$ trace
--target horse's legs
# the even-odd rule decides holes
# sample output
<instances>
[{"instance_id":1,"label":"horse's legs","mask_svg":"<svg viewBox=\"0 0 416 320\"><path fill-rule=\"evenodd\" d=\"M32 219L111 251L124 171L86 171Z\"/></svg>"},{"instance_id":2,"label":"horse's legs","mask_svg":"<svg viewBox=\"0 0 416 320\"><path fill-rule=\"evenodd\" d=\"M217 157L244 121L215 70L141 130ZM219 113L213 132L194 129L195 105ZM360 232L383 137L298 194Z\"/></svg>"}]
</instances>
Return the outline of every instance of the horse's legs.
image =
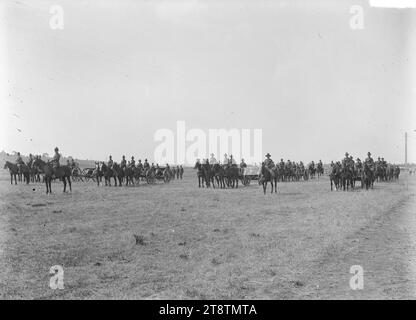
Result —
<instances>
[{"instance_id":1,"label":"horse's legs","mask_svg":"<svg viewBox=\"0 0 416 320\"><path fill-rule=\"evenodd\" d=\"M66 190L66 186L67 184L65 176L62 177L62 181L64 185L63 193L64 192L65 194Z\"/></svg>"}]
</instances>

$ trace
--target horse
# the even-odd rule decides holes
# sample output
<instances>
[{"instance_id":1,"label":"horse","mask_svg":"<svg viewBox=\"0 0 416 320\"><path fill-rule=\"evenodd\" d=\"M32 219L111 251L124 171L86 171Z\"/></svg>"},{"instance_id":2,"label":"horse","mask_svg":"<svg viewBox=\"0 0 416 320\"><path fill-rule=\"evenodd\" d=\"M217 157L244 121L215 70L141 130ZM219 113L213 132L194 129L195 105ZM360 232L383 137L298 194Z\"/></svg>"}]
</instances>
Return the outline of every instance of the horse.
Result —
<instances>
[{"instance_id":1,"label":"horse","mask_svg":"<svg viewBox=\"0 0 416 320\"><path fill-rule=\"evenodd\" d=\"M202 187L204 187L204 184L205 174L203 170L202 164L200 162L196 162L194 168L195 169L197 169L197 173L199 189L200 188L202 184Z\"/></svg>"},{"instance_id":2,"label":"horse","mask_svg":"<svg viewBox=\"0 0 416 320\"><path fill-rule=\"evenodd\" d=\"M20 165L19 172L19 173L23 175L23 182L26 182L26 184L29 184L30 180L30 176L31 170L29 166L27 164L23 163Z\"/></svg>"},{"instance_id":3,"label":"horse","mask_svg":"<svg viewBox=\"0 0 416 320\"><path fill-rule=\"evenodd\" d=\"M34 159L33 166L37 168L44 176L46 187L46 193L52 193L51 185L52 179L56 178L60 178L63 182L64 186L63 192L66 192L67 181L69 186L70 192L72 192L71 177L71 169L67 166L53 167L52 163L48 162L45 162L41 159Z\"/></svg>"},{"instance_id":4,"label":"horse","mask_svg":"<svg viewBox=\"0 0 416 320\"><path fill-rule=\"evenodd\" d=\"M324 172L323 165L319 162L317 166L317 170L316 170L318 178L319 180L320 176L323 176Z\"/></svg>"},{"instance_id":5,"label":"horse","mask_svg":"<svg viewBox=\"0 0 416 320\"><path fill-rule=\"evenodd\" d=\"M335 164L334 164L331 169L331 171L329 175L330 179L331 191L333 190L333 187L334 185L336 190L340 189L340 179L341 174L339 165Z\"/></svg>"},{"instance_id":6,"label":"horse","mask_svg":"<svg viewBox=\"0 0 416 320\"><path fill-rule=\"evenodd\" d=\"M267 183L270 182L271 186L271 192L272 194L274 189L276 194L277 192L277 182L276 171L267 167L266 166L263 161L261 169L261 177L259 181L263 186L264 195L265 193L266 195Z\"/></svg>"},{"instance_id":7,"label":"horse","mask_svg":"<svg viewBox=\"0 0 416 320\"><path fill-rule=\"evenodd\" d=\"M133 170L133 177L135 181L136 184L139 184L140 183L140 179L144 176L142 175L143 171L143 168L141 167L134 167L132 168Z\"/></svg>"},{"instance_id":8,"label":"horse","mask_svg":"<svg viewBox=\"0 0 416 320\"><path fill-rule=\"evenodd\" d=\"M102 180L103 173L101 169L102 165L101 166L99 162L96 162L95 165L95 167L92 174L95 178L97 181L97 186L99 186L99 185Z\"/></svg>"},{"instance_id":9,"label":"horse","mask_svg":"<svg viewBox=\"0 0 416 320\"><path fill-rule=\"evenodd\" d=\"M215 188L214 179L214 172L211 167L211 165L207 162L203 164L202 165L202 169L207 188L211 187L211 183L214 189Z\"/></svg>"},{"instance_id":10,"label":"horse","mask_svg":"<svg viewBox=\"0 0 416 320\"><path fill-rule=\"evenodd\" d=\"M309 164L308 169L310 178L313 179L315 178L316 168L313 166L315 165Z\"/></svg>"},{"instance_id":11,"label":"horse","mask_svg":"<svg viewBox=\"0 0 416 320\"><path fill-rule=\"evenodd\" d=\"M228 187L230 187L234 188L234 187L238 188L238 185L240 174L239 168L235 165L227 165L225 168L225 181Z\"/></svg>"},{"instance_id":12,"label":"horse","mask_svg":"<svg viewBox=\"0 0 416 320\"><path fill-rule=\"evenodd\" d=\"M134 185L134 167L130 166L126 166L124 169L124 176L126 179L126 184L124 185L128 186L130 184Z\"/></svg>"},{"instance_id":13,"label":"horse","mask_svg":"<svg viewBox=\"0 0 416 320\"><path fill-rule=\"evenodd\" d=\"M218 163L214 164L212 169L214 176L215 179L217 183L217 186L221 188L225 188L226 187L225 180L225 171L223 167L219 164Z\"/></svg>"},{"instance_id":14,"label":"horse","mask_svg":"<svg viewBox=\"0 0 416 320\"><path fill-rule=\"evenodd\" d=\"M350 185L352 189L354 188L353 183L353 171L351 167L345 163L343 163L341 169L341 182L343 190L349 190Z\"/></svg>"},{"instance_id":15,"label":"horse","mask_svg":"<svg viewBox=\"0 0 416 320\"><path fill-rule=\"evenodd\" d=\"M123 179L124 175L124 172L120 165L117 163L113 163L113 165L111 169L113 171L112 175L114 178L115 186L117 186L117 179L121 188Z\"/></svg>"},{"instance_id":16,"label":"horse","mask_svg":"<svg viewBox=\"0 0 416 320\"><path fill-rule=\"evenodd\" d=\"M14 176L15 184L16 186L17 184L17 176L19 172L19 168L18 168L17 164L12 163L8 161L7 160L4 166L4 169L8 169L10 174L11 180L11 184L13 184L13 178Z\"/></svg>"},{"instance_id":17,"label":"horse","mask_svg":"<svg viewBox=\"0 0 416 320\"><path fill-rule=\"evenodd\" d=\"M362 171L362 180L363 186L365 186L367 191L370 187L373 188L374 179L373 174L373 172L366 162L365 164L364 162L364 167Z\"/></svg>"},{"instance_id":18,"label":"horse","mask_svg":"<svg viewBox=\"0 0 416 320\"><path fill-rule=\"evenodd\" d=\"M107 186L107 185L111 186L111 178L114 177L115 183L117 185L116 178L114 175L114 174L113 170L108 167L105 163L102 163L101 167L101 171L104 178L105 185Z\"/></svg>"}]
</instances>

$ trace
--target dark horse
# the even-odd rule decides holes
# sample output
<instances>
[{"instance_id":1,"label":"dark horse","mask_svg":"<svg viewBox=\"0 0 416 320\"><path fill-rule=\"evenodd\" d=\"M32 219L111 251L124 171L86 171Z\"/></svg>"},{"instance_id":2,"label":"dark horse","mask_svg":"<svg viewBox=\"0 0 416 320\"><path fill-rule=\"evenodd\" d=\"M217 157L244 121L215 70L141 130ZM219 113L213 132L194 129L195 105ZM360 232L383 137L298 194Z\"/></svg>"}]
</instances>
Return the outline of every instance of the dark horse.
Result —
<instances>
[{"instance_id":1,"label":"dark horse","mask_svg":"<svg viewBox=\"0 0 416 320\"><path fill-rule=\"evenodd\" d=\"M220 164L216 163L215 165L214 163L212 170L216 181L218 186L221 188L225 188L226 187L225 182L225 171L223 167Z\"/></svg>"},{"instance_id":2,"label":"dark horse","mask_svg":"<svg viewBox=\"0 0 416 320\"><path fill-rule=\"evenodd\" d=\"M107 185L111 186L111 178L114 177L115 183L117 185L116 177L113 174L113 170L108 167L105 163L102 163L101 167L101 171L104 178L105 185L107 186Z\"/></svg>"},{"instance_id":3,"label":"dark horse","mask_svg":"<svg viewBox=\"0 0 416 320\"><path fill-rule=\"evenodd\" d=\"M239 168L235 165L227 165L225 168L225 181L228 187L230 187L234 188L234 187L238 188L238 185L240 176L240 172Z\"/></svg>"},{"instance_id":4,"label":"dark horse","mask_svg":"<svg viewBox=\"0 0 416 320\"><path fill-rule=\"evenodd\" d=\"M329 175L330 179L331 191L333 190L333 187L334 185L336 190L340 189L341 185L340 186L341 176L341 169L339 165L338 164L334 164L331 168L331 171Z\"/></svg>"},{"instance_id":5,"label":"dark horse","mask_svg":"<svg viewBox=\"0 0 416 320\"><path fill-rule=\"evenodd\" d=\"M353 177L353 168L345 163L343 163L341 169L341 181L342 187L344 191L349 189L349 187L354 188Z\"/></svg>"},{"instance_id":6,"label":"dark horse","mask_svg":"<svg viewBox=\"0 0 416 320\"><path fill-rule=\"evenodd\" d=\"M48 162L44 162L44 161L40 159L36 159L33 163L33 167L37 168L41 173L43 173L46 186L46 193L52 193L51 186L52 179L56 178L60 178L63 182L64 186L63 192L66 192L66 186L68 181L69 188L72 193L71 178L71 169L67 166L53 167L52 163Z\"/></svg>"},{"instance_id":7,"label":"dark horse","mask_svg":"<svg viewBox=\"0 0 416 320\"><path fill-rule=\"evenodd\" d=\"M117 180L118 178L120 188L122 185L123 178L124 176L124 172L123 170L118 163L114 163L111 170L113 171L112 177L113 176L114 178L115 186L117 186Z\"/></svg>"},{"instance_id":8,"label":"dark horse","mask_svg":"<svg viewBox=\"0 0 416 320\"><path fill-rule=\"evenodd\" d=\"M269 181L271 185L271 192L272 194L274 189L276 194L277 192L277 176L276 172L272 169L266 167L264 163L262 163L261 172L261 177L258 183L262 183L263 187L264 194L266 194L267 184Z\"/></svg>"},{"instance_id":9,"label":"dark horse","mask_svg":"<svg viewBox=\"0 0 416 320\"><path fill-rule=\"evenodd\" d=\"M203 169L202 164L200 162L196 162L194 169L197 169L197 174L199 186L200 189L201 185L204 187L204 181L206 181L205 178L205 173Z\"/></svg>"},{"instance_id":10,"label":"dark horse","mask_svg":"<svg viewBox=\"0 0 416 320\"><path fill-rule=\"evenodd\" d=\"M11 184L13 184L13 176L14 178L15 184L17 184L17 176L19 173L19 169L17 165L17 164L12 163L8 161L7 160L4 166L4 169L8 169L10 174L11 180Z\"/></svg>"},{"instance_id":11,"label":"dark horse","mask_svg":"<svg viewBox=\"0 0 416 320\"><path fill-rule=\"evenodd\" d=\"M206 184L207 187L210 187L212 183L213 188L215 188L214 179L214 172L211 167L211 165L207 162L203 164L202 163L202 168Z\"/></svg>"},{"instance_id":12,"label":"dark horse","mask_svg":"<svg viewBox=\"0 0 416 320\"><path fill-rule=\"evenodd\" d=\"M362 171L362 180L363 186L364 184L367 191L370 187L373 188L374 179L373 174L374 176L373 172L370 167L367 163L364 163L364 167Z\"/></svg>"}]
</instances>

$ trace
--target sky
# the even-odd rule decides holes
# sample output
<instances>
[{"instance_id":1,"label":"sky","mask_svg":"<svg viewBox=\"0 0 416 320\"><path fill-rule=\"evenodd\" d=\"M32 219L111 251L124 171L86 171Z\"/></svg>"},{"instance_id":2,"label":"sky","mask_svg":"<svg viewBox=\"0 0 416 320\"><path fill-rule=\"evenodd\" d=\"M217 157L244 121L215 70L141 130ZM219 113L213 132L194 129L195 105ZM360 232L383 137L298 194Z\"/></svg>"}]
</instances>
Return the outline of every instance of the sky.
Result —
<instances>
[{"instance_id":1,"label":"sky","mask_svg":"<svg viewBox=\"0 0 416 320\"><path fill-rule=\"evenodd\" d=\"M355 157L365 158L367 150L392 162L404 162L404 132L408 132L408 162L416 162L416 9L392 9L370 8L367 1L279 1L249 0L174 1L128 0L73 1L7 0L0 3L0 150L52 154L56 145L64 155L77 158L103 160L111 154L116 161L123 155L152 160L159 142L155 140L155 133L162 129L176 130L177 121L185 121L187 130L195 128L206 132L210 129L262 129L262 154L269 152L276 161L281 158L307 162L321 159L325 162L342 159L346 150ZM60 5L63 9L64 29L51 29L51 5ZM363 29L352 29L350 23L353 15L350 11L352 4L363 7Z\"/></svg>"}]
</instances>

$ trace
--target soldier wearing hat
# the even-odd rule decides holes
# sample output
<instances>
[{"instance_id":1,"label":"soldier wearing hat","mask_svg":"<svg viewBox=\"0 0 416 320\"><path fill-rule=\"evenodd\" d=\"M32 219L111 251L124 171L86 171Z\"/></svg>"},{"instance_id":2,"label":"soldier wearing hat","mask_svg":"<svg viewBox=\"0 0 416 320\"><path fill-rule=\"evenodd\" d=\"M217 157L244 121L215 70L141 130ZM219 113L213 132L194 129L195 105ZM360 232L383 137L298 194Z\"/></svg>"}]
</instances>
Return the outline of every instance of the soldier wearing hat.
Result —
<instances>
[{"instance_id":1,"label":"soldier wearing hat","mask_svg":"<svg viewBox=\"0 0 416 320\"><path fill-rule=\"evenodd\" d=\"M355 166L357 170L361 170L362 168L362 163L359 157L358 159L357 157Z\"/></svg>"},{"instance_id":2,"label":"soldier wearing hat","mask_svg":"<svg viewBox=\"0 0 416 320\"><path fill-rule=\"evenodd\" d=\"M123 170L126 166L127 162L125 158L125 154L124 156L123 154L122 159L120 163L121 170L122 168Z\"/></svg>"},{"instance_id":3,"label":"soldier wearing hat","mask_svg":"<svg viewBox=\"0 0 416 320\"><path fill-rule=\"evenodd\" d=\"M268 152L265 156L267 158L264 161L265 166L270 169L272 169L274 167L274 163L272 159L271 160L271 156Z\"/></svg>"},{"instance_id":4,"label":"soldier wearing hat","mask_svg":"<svg viewBox=\"0 0 416 320\"><path fill-rule=\"evenodd\" d=\"M21 167L24 163L22 158L19 151L18 153L17 151L17 156L16 163L18 167L19 171L20 173L21 171Z\"/></svg>"},{"instance_id":5,"label":"soldier wearing hat","mask_svg":"<svg viewBox=\"0 0 416 320\"><path fill-rule=\"evenodd\" d=\"M135 160L133 155L131 158L131 159L129 167L135 167Z\"/></svg>"},{"instance_id":6,"label":"soldier wearing hat","mask_svg":"<svg viewBox=\"0 0 416 320\"><path fill-rule=\"evenodd\" d=\"M139 159L137 164L137 168L142 169L143 167L143 163L142 165L141 159Z\"/></svg>"},{"instance_id":7,"label":"soldier wearing hat","mask_svg":"<svg viewBox=\"0 0 416 320\"><path fill-rule=\"evenodd\" d=\"M214 158L214 153L211 153L209 162L212 166L213 165L217 164L217 161L215 157Z\"/></svg>"},{"instance_id":8,"label":"soldier wearing hat","mask_svg":"<svg viewBox=\"0 0 416 320\"><path fill-rule=\"evenodd\" d=\"M150 168L150 164L149 164L147 159L144 160L143 168L146 170Z\"/></svg>"},{"instance_id":9,"label":"soldier wearing hat","mask_svg":"<svg viewBox=\"0 0 416 320\"><path fill-rule=\"evenodd\" d=\"M349 165L350 161L349 154L347 151L345 154L345 157L342 161L343 164L345 165Z\"/></svg>"},{"instance_id":10,"label":"soldier wearing hat","mask_svg":"<svg viewBox=\"0 0 416 320\"><path fill-rule=\"evenodd\" d=\"M374 161L371 156L371 154L369 151L367 154L367 158L365 159L365 163L369 166L370 170L373 170L374 168Z\"/></svg>"},{"instance_id":11,"label":"soldier wearing hat","mask_svg":"<svg viewBox=\"0 0 416 320\"><path fill-rule=\"evenodd\" d=\"M227 165L229 162L228 156L226 152L224 155L223 161L223 165Z\"/></svg>"},{"instance_id":12,"label":"soldier wearing hat","mask_svg":"<svg viewBox=\"0 0 416 320\"><path fill-rule=\"evenodd\" d=\"M111 169L114 163L111 155L110 154L109 159L107 164L110 169Z\"/></svg>"},{"instance_id":13,"label":"soldier wearing hat","mask_svg":"<svg viewBox=\"0 0 416 320\"><path fill-rule=\"evenodd\" d=\"M54 155L51 162L52 162L52 164L54 168L58 168L60 165L59 161L61 156L59 152L59 151L58 147L55 147L54 151L55 151Z\"/></svg>"}]
</instances>

